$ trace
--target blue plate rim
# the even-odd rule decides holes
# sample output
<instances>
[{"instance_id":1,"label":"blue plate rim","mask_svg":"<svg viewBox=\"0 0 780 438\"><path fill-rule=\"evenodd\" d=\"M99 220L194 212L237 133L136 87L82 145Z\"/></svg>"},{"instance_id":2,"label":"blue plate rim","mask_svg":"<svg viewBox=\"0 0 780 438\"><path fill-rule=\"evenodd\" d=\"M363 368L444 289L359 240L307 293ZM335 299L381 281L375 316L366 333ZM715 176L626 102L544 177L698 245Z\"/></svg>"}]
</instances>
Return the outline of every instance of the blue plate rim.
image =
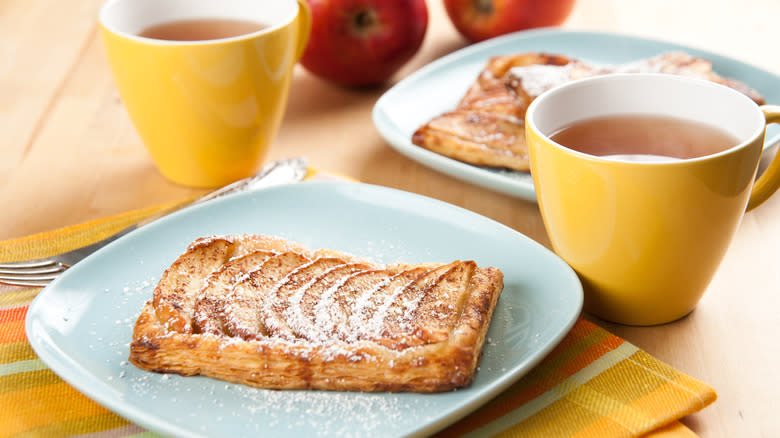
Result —
<instances>
[{"instance_id":1,"label":"blue plate rim","mask_svg":"<svg viewBox=\"0 0 780 438\"><path fill-rule=\"evenodd\" d=\"M222 202L238 202L238 198L263 197L266 192L276 190L287 190L283 187L348 187L352 190L387 191L401 196L410 196L476 218L481 221L489 221L501 229L515 234L535 251L542 251L554 257L560 265L564 272L568 272L578 289L566 298L574 298L572 306L566 310L569 315L566 321L531 357L512 366L523 369L518 373L505 373L477 397L465 401L440 417L423 425L405 436L423 436L441 429L462 418L510 386L537 365L565 336L577 321L582 309L583 299L581 285L573 270L560 258L538 242L502 224L458 206L418 194L381 186L351 182L318 181L285 185L258 190L253 193L234 194L166 216L147 227L163 227L183 216L196 215L198 211L214 208ZM132 422L153 431L175 435L204 436L192 430L180 428L174 424L149 413L140 407L120 402L121 397L112 397L99 386L85 385L82 379L97 379L59 347L39 318L40 310L47 296L57 292L60 284L69 282L72 276L81 275L80 271L87 269L91 260L95 260L134 239L140 239L144 229L141 229L122 237L82 261L87 268L75 266L39 292L29 307L25 322L25 327L30 344L41 360L66 382L93 400Z\"/></svg>"}]
</instances>

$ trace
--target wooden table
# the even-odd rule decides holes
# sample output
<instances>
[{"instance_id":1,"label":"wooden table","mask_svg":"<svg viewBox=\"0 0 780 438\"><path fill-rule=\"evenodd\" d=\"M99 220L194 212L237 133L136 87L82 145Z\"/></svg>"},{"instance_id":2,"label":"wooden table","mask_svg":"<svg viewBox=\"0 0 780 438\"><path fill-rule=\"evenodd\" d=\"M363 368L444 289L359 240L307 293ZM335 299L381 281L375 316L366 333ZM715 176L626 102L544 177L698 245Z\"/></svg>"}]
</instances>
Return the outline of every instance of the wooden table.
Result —
<instances>
[{"instance_id":1,"label":"wooden table","mask_svg":"<svg viewBox=\"0 0 780 438\"><path fill-rule=\"evenodd\" d=\"M200 191L171 184L157 172L132 126L118 96L102 50L95 19L101 1L3 0L0 14L0 239L18 237L188 196ZM727 257L696 311L676 323L650 328L627 327L596 321L601 325L675 367L714 386L720 399L703 411L684 419L684 423L704 437L780 436L780 417L776 414L780 382L780 344L777 340L780 300L780 195L746 215ZM371 121L370 109L386 88L356 91L331 86L300 69L296 70L288 110L270 158L304 155L315 166L346 174L366 182L408 190L450 202L495 219L549 246L536 204L501 195L440 174L399 155L380 138ZM660 0L643 2L624 0L581 0L565 26L573 29L611 31L672 41L724 54L780 75L776 27L780 4L777 0ZM467 45L450 24L438 0L429 0L430 18L428 34L420 53L395 77L396 81L434 59Z\"/></svg>"}]
</instances>

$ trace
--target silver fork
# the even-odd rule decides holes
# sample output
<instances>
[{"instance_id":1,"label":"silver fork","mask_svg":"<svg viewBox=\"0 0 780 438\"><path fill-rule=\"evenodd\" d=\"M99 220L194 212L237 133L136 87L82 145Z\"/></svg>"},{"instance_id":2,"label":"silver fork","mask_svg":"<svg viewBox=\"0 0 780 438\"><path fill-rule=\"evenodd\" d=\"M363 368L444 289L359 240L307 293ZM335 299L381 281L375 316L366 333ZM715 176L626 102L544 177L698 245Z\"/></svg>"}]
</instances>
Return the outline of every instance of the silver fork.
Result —
<instances>
[{"instance_id":1,"label":"silver fork","mask_svg":"<svg viewBox=\"0 0 780 438\"><path fill-rule=\"evenodd\" d=\"M228 194L252 190L279 184L299 181L303 179L307 170L307 162L303 157L275 161L264 166L259 173L254 176L240 180L200 197L189 203L165 210L130 226L104 239L89 245L48 258L8 263L0 263L0 283L19 286L42 287L47 285L70 267L109 243L143 226L177 210L214 199Z\"/></svg>"}]
</instances>

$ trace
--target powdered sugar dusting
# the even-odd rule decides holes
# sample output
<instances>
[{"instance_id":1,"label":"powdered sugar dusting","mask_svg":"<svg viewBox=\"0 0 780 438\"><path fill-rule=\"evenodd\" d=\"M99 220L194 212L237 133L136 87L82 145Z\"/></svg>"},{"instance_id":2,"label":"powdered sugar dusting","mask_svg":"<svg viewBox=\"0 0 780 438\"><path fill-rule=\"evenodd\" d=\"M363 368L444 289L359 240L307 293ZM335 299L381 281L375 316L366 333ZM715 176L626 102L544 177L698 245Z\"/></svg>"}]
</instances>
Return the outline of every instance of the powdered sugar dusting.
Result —
<instances>
[{"instance_id":1,"label":"powdered sugar dusting","mask_svg":"<svg viewBox=\"0 0 780 438\"><path fill-rule=\"evenodd\" d=\"M187 406L173 422L188 423L198 416L207 415L211 420L202 426L202 432L210 436L231 436L230 429L239 426L243 431L252 430L259 436L289 435L293 430L299 436L333 437L398 436L401 430L408 429L408 412L425 410L435 414L436 399L429 397L409 396L402 394L382 394L301 390L276 391L253 388L205 379L184 378L176 375L160 375L145 373L126 364L121 366L125 375L121 377L134 393L148 401L149 408L154 409L163 406Z\"/></svg>"},{"instance_id":2,"label":"powdered sugar dusting","mask_svg":"<svg viewBox=\"0 0 780 438\"><path fill-rule=\"evenodd\" d=\"M334 303L334 295L357 273L352 273L343 277L326 291L320 298L319 302L315 305L314 320L314 325L318 331L312 334L312 340L322 342L328 339L327 335L332 328L333 322L331 315Z\"/></svg>"},{"instance_id":3,"label":"powdered sugar dusting","mask_svg":"<svg viewBox=\"0 0 780 438\"><path fill-rule=\"evenodd\" d=\"M578 60L572 60L568 63L563 65L534 64L514 67L509 70L509 79L513 86L519 85L530 97L534 98L554 87L574 80L593 76L609 74L644 73L666 73L724 82L724 79L719 77L712 72L712 62L703 58L695 57L683 52L668 52L659 55L622 64L593 64ZM725 82L754 98L757 93L745 85L732 80Z\"/></svg>"},{"instance_id":4,"label":"powdered sugar dusting","mask_svg":"<svg viewBox=\"0 0 780 438\"><path fill-rule=\"evenodd\" d=\"M347 342L356 342L365 332L365 323L369 318L372 313L376 313L378 301L383 297L379 292L390 284L392 277L388 275L372 287L365 290L356 300L353 312L349 317L348 326L350 330L341 334L346 338Z\"/></svg>"},{"instance_id":5,"label":"powdered sugar dusting","mask_svg":"<svg viewBox=\"0 0 780 438\"><path fill-rule=\"evenodd\" d=\"M232 249L234 255L208 272L199 269L197 274L206 276L204 281L172 278L159 287L185 282L190 285L202 283L200 292L185 291L196 296L181 296L175 291L160 290L161 295L192 301L194 309L192 333L218 337L220 345L227 346L240 341L259 342L258 348L281 348L288 354L308 361L314 350L326 360L376 361L375 355L399 354L402 350L431 342L418 328L415 318L422 299L441 280L442 268L450 269L452 265L431 264L424 268L414 265L360 262L353 256L328 250L312 251L295 244L269 237L269 241L276 242L275 248L252 251L242 248ZM242 240L235 235L221 239L201 239L189 247L209 254L209 243L220 244L226 240L235 242L234 246L255 244L263 239L253 238ZM366 354L357 343L380 341L382 353ZM170 335L183 332L178 327L175 320L163 319L163 325ZM183 255L185 260L197 261L201 255L196 252ZM188 277L188 273L176 272L170 275ZM443 297L452 298L446 292Z\"/></svg>"},{"instance_id":6,"label":"powdered sugar dusting","mask_svg":"<svg viewBox=\"0 0 780 438\"><path fill-rule=\"evenodd\" d=\"M569 81L572 68L570 63L562 66L554 65L533 64L528 66L514 67L509 71L511 76L521 81L522 87L529 96L535 97L552 88Z\"/></svg>"},{"instance_id":7,"label":"powdered sugar dusting","mask_svg":"<svg viewBox=\"0 0 780 438\"><path fill-rule=\"evenodd\" d=\"M312 340L317 339L319 335L311 321L304 316L302 305L304 296L316 283L320 282L330 274L340 269L349 268L349 264L343 263L327 268L321 275L314 277L307 283L295 291L289 298L289 304L284 311L283 316L294 333L302 337Z\"/></svg>"},{"instance_id":8,"label":"powdered sugar dusting","mask_svg":"<svg viewBox=\"0 0 780 438\"><path fill-rule=\"evenodd\" d=\"M371 339L379 337L384 326L383 323L388 314L388 310L397 300L399 296L413 284L416 280L409 280L390 290L386 296L384 302L375 310L366 324L359 329L359 337ZM368 310L364 307L363 311L364 313ZM399 277L404 274L398 274Z\"/></svg>"}]
</instances>

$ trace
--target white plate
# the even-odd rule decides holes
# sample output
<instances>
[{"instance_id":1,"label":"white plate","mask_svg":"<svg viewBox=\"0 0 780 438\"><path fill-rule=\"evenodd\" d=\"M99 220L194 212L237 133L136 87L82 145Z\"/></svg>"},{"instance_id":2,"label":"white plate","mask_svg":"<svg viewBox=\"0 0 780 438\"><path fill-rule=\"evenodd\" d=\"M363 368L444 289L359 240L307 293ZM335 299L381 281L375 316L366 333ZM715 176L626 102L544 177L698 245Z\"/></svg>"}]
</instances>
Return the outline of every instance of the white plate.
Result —
<instances>
[{"instance_id":1,"label":"white plate","mask_svg":"<svg viewBox=\"0 0 780 438\"><path fill-rule=\"evenodd\" d=\"M519 32L472 45L436 60L401 81L385 93L376 103L372 116L377 129L389 144L399 152L420 163L454 177L503 193L532 201L536 200L531 175L526 172L490 169L466 164L426 150L411 143L411 136L416 129L436 116L453 109L482 69L490 56L527 52L543 52L561 54L593 63L606 64L624 63L670 51L682 51L711 60L715 71L722 75L741 80L760 92L768 103L780 104L780 77L768 72L720 55L677 44L615 34L571 31L552 28ZM769 146L780 140L780 127L771 124L767 130L766 145Z\"/></svg>"},{"instance_id":2,"label":"white plate","mask_svg":"<svg viewBox=\"0 0 780 438\"><path fill-rule=\"evenodd\" d=\"M26 326L29 341L38 355L53 371L84 394L124 417L155 432L181 436L237 437L242 436L405 436L430 434L457 420L511 385L544 357L566 334L581 312L582 292L578 277L561 259L534 241L498 223L455 206L397 190L354 183L320 183L308 182L234 195L179 212L127 235L74 266L39 294L28 311ZM282 236L314 248L329 247L384 262L403 261L414 262L474 259L479 265L499 267L505 275L505 288L496 308L478 373L470 388L439 394L374 394L341 392L261 390L202 377L184 377L146 372L126 363L134 320L164 270L198 236L233 233L262 233Z\"/></svg>"}]
</instances>

